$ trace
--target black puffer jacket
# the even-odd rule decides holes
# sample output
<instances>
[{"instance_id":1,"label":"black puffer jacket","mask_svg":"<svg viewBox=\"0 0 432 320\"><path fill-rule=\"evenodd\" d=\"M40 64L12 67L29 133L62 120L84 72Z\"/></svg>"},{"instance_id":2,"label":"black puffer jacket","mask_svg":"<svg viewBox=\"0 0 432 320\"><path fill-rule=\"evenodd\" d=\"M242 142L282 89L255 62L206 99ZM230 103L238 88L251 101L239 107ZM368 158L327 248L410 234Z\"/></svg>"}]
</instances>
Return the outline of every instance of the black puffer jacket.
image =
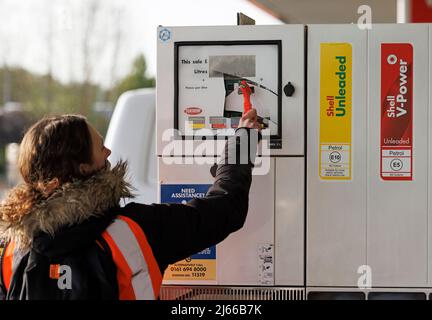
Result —
<instances>
[{"instance_id":1,"label":"black puffer jacket","mask_svg":"<svg viewBox=\"0 0 432 320\"><path fill-rule=\"evenodd\" d=\"M225 149L225 155L217 167L214 184L209 190L205 198L194 199L186 204L155 204L149 205L130 203L123 207L118 206L120 199L131 196L128 185L124 180L127 165L119 164L112 169L101 172L85 181L78 181L65 185L47 199L37 203L31 213L12 226L0 220L0 236L7 241L14 241L20 248L15 255L20 259L14 264L12 281L7 293L4 285L0 285L0 298L15 299L78 299L99 298L114 299L119 296L115 286L116 278L116 270L111 258L94 243L118 215L129 217L141 227L145 234L162 274L168 265L186 258L225 239L229 234L241 228L245 221L248 209L248 196L251 183L251 158L249 164L226 164L228 150L234 150L240 160L238 142L234 137L229 140ZM57 288L44 288L36 284L26 283L25 274L43 257L48 261L53 261L62 256L72 256L86 261L91 275L88 279L95 277L94 281L100 284L96 287L88 286L87 294L83 296L74 295L73 290L58 292ZM236 133L237 138L257 132L241 128ZM255 151L256 144L252 145ZM82 281L74 278L73 281Z\"/></svg>"}]
</instances>

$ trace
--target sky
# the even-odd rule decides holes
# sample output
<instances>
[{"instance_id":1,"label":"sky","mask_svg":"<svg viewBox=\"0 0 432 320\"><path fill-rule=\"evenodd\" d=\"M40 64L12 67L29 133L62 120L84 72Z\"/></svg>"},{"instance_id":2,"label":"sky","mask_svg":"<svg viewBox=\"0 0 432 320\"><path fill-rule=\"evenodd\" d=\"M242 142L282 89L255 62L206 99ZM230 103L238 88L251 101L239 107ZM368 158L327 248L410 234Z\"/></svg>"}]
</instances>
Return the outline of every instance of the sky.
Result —
<instances>
[{"instance_id":1,"label":"sky","mask_svg":"<svg viewBox=\"0 0 432 320\"><path fill-rule=\"evenodd\" d=\"M236 12L242 12L255 19L257 25L280 24L280 21L246 0L89 0L0 0L0 65L20 66L41 74L52 70L53 76L63 82L82 81L84 74L90 75L91 80L106 87L112 85L116 80L128 73L133 59L140 53L144 53L148 66L148 75L156 76L156 30L158 25L169 26L236 25ZM94 5L94 15L90 14L92 5Z\"/></svg>"}]
</instances>

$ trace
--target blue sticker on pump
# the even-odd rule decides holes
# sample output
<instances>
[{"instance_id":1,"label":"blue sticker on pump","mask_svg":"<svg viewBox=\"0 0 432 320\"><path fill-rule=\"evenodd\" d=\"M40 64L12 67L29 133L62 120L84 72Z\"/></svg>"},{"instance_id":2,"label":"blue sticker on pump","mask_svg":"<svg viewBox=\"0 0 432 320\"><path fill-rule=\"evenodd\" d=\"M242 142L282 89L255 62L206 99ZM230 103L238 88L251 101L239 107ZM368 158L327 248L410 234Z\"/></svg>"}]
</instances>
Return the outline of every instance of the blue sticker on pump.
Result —
<instances>
[{"instance_id":1,"label":"blue sticker on pump","mask_svg":"<svg viewBox=\"0 0 432 320\"><path fill-rule=\"evenodd\" d=\"M161 203L181 203L185 204L194 198L203 198L206 194L211 185L209 184L162 184L161 187Z\"/></svg>"},{"instance_id":2,"label":"blue sticker on pump","mask_svg":"<svg viewBox=\"0 0 432 320\"><path fill-rule=\"evenodd\" d=\"M216 259L216 246L212 246L202 251L191 256L191 259Z\"/></svg>"},{"instance_id":3,"label":"blue sticker on pump","mask_svg":"<svg viewBox=\"0 0 432 320\"><path fill-rule=\"evenodd\" d=\"M181 203L185 204L194 198L204 198L208 190L212 185L210 184L162 184L161 187L161 203ZM216 246L212 246L200 252L195 254L190 257L192 259L216 259Z\"/></svg>"}]
</instances>

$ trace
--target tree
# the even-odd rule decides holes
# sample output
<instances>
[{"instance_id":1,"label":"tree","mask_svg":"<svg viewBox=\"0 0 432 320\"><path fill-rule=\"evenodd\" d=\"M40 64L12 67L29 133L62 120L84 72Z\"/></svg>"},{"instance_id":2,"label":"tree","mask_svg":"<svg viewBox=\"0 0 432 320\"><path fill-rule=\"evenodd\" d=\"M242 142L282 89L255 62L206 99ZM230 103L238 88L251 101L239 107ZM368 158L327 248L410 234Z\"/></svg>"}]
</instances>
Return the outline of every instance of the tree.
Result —
<instances>
[{"instance_id":1,"label":"tree","mask_svg":"<svg viewBox=\"0 0 432 320\"><path fill-rule=\"evenodd\" d=\"M97 52L96 48L92 46L93 39L96 35L97 16L100 9L99 3L97 0L93 0L87 3L85 7L85 13L84 30L82 40L82 48L81 46L83 62L83 81L80 94L81 95L81 99L79 107L79 113L87 116L91 113L92 102L94 102L94 97L92 96L91 87L92 87L91 80L93 73L94 62L92 58L94 53Z\"/></svg>"},{"instance_id":2,"label":"tree","mask_svg":"<svg viewBox=\"0 0 432 320\"><path fill-rule=\"evenodd\" d=\"M125 16L124 9L117 8L113 8L110 13L112 21L111 25L113 26L112 35L111 34L112 39L113 47L111 59L111 64L109 80L110 79L109 87L113 87L114 86L116 79L117 64L118 64L120 53L122 46L127 34L123 29L123 21L125 20Z\"/></svg>"},{"instance_id":3,"label":"tree","mask_svg":"<svg viewBox=\"0 0 432 320\"><path fill-rule=\"evenodd\" d=\"M115 102L122 93L126 91L135 89L153 87L155 86L155 77L149 77L146 75L147 67L146 61L144 55L140 54L134 59L132 68L129 74L125 78L121 79L113 89L112 92L113 101Z\"/></svg>"}]
</instances>

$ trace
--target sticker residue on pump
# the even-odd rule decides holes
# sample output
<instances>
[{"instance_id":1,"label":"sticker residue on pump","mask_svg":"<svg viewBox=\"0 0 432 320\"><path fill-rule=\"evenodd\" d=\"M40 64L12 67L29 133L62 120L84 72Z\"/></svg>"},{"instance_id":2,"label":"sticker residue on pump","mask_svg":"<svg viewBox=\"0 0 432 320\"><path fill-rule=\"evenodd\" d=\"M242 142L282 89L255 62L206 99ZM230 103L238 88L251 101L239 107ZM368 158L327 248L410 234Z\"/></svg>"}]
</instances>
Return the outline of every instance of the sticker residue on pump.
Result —
<instances>
[{"instance_id":1,"label":"sticker residue on pump","mask_svg":"<svg viewBox=\"0 0 432 320\"><path fill-rule=\"evenodd\" d=\"M274 285L274 245L268 243L266 244L260 244L258 247L258 277L259 277L258 281L260 285Z\"/></svg>"},{"instance_id":2,"label":"sticker residue on pump","mask_svg":"<svg viewBox=\"0 0 432 320\"><path fill-rule=\"evenodd\" d=\"M352 176L352 166L351 162L352 146L351 142L352 104L352 46L348 43L321 43L320 48L320 133L319 156L319 170L320 178L326 180L350 180Z\"/></svg>"}]
</instances>

